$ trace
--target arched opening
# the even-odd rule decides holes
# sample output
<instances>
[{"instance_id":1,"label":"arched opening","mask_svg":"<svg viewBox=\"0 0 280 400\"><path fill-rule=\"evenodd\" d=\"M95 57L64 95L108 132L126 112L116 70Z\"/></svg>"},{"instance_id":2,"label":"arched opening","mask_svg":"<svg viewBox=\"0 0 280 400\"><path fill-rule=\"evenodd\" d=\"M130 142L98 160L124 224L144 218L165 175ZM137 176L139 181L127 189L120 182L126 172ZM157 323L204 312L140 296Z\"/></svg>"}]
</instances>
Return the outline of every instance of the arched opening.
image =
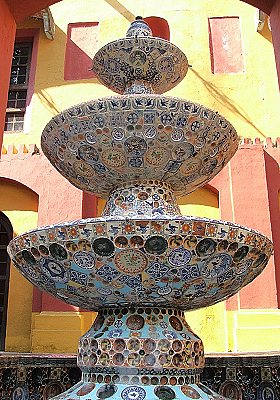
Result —
<instances>
[{"instance_id":1,"label":"arched opening","mask_svg":"<svg viewBox=\"0 0 280 400\"><path fill-rule=\"evenodd\" d=\"M4 305L6 308L6 321L5 319L6 328L4 332L6 332L5 351L30 351L30 340L32 321L32 310L33 288L32 284L25 279L11 263L9 278L6 289ZM10 221L10 234L9 239L16 235L37 227L39 196L32 190L26 186L16 181L9 179L0 178L0 215L6 217L5 221ZM6 248L9 241L7 235L3 244L4 248L0 250L3 261L0 265L0 321L2 317L2 290L1 285L5 275L1 268L8 262ZM1 328L1 350L4 345L2 339L2 325Z\"/></svg>"},{"instance_id":2,"label":"arched opening","mask_svg":"<svg viewBox=\"0 0 280 400\"><path fill-rule=\"evenodd\" d=\"M206 186L207 187L200 188L189 194L181 197L177 200L180 207L181 212L183 215L187 215L203 217L215 219L219 219L220 217L219 204L219 200L218 193Z\"/></svg>"},{"instance_id":3,"label":"arched opening","mask_svg":"<svg viewBox=\"0 0 280 400\"><path fill-rule=\"evenodd\" d=\"M7 315L8 295L9 286L10 266L10 260L9 256L7 252L7 246L9 242L13 236L13 229L10 221L4 213L0 212L0 350L3 351L5 350L6 328Z\"/></svg>"},{"instance_id":4,"label":"arched opening","mask_svg":"<svg viewBox=\"0 0 280 400\"><path fill-rule=\"evenodd\" d=\"M33 228L37 227L37 217L39 197L34 191L21 183L13 180L12 179L0 178L0 210L4 212L8 217L10 219L14 229L14 234L17 235Z\"/></svg>"}]
</instances>

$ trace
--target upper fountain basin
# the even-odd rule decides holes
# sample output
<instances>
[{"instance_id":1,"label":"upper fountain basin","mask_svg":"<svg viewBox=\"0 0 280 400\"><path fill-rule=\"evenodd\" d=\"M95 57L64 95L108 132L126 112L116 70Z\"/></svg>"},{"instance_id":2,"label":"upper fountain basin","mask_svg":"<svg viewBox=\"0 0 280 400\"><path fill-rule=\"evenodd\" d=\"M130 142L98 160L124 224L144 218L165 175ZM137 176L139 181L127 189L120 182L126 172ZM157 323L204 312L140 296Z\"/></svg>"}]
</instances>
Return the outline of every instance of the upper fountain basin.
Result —
<instances>
[{"instance_id":1,"label":"upper fountain basin","mask_svg":"<svg viewBox=\"0 0 280 400\"><path fill-rule=\"evenodd\" d=\"M148 94L144 95L129 95L104 98L83 103L72 107L55 116L46 126L43 132L41 142L43 152L59 172L75 186L82 190L92 192L106 199L113 188L126 182L147 180L151 179L167 182L173 189L176 196L187 194L209 182L227 163L235 153L238 147L238 136L233 126L218 113L198 104L177 98Z\"/></svg>"},{"instance_id":2,"label":"upper fountain basin","mask_svg":"<svg viewBox=\"0 0 280 400\"><path fill-rule=\"evenodd\" d=\"M175 87L185 76L188 70L188 62L186 56L178 47L166 40L160 38L143 37L129 37L117 40L106 45L99 50L94 57L93 62L93 70L101 83L113 91L122 94L126 92L133 83L139 81L143 83L143 87L149 88L150 91L157 94L161 94Z\"/></svg>"}]
</instances>

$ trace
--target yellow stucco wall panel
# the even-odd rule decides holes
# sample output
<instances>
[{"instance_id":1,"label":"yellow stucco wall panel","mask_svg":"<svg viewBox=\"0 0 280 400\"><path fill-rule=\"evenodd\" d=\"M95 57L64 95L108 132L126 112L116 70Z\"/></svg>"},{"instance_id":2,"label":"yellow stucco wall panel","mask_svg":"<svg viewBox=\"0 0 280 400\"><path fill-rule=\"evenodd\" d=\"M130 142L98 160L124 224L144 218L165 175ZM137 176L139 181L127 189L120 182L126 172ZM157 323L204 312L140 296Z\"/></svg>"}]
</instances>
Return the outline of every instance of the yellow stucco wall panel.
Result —
<instances>
[{"instance_id":1,"label":"yellow stucco wall panel","mask_svg":"<svg viewBox=\"0 0 280 400\"><path fill-rule=\"evenodd\" d=\"M226 352L228 348L227 343L227 330L225 310L225 302L222 302L213 306L190 312L186 312L185 315L187 321L193 330L202 340L204 344L205 353L218 352Z\"/></svg>"},{"instance_id":2,"label":"yellow stucco wall panel","mask_svg":"<svg viewBox=\"0 0 280 400\"><path fill-rule=\"evenodd\" d=\"M267 328L271 327L280 329L280 310L274 310L276 311L270 310L249 310L247 311L243 310L237 314L237 323L239 328L260 328L267 327Z\"/></svg>"},{"instance_id":3,"label":"yellow stucco wall panel","mask_svg":"<svg viewBox=\"0 0 280 400\"><path fill-rule=\"evenodd\" d=\"M280 310L264 309L257 310L248 310L228 311L226 312L228 336L228 351L238 352L263 351L279 350L280 322Z\"/></svg>"},{"instance_id":4,"label":"yellow stucco wall panel","mask_svg":"<svg viewBox=\"0 0 280 400\"><path fill-rule=\"evenodd\" d=\"M77 353L79 339L81 335L81 331L77 330L67 330L67 335L64 327L61 331L55 330L41 331L37 330L32 332L32 344L31 351L34 353Z\"/></svg>"},{"instance_id":5,"label":"yellow stucco wall panel","mask_svg":"<svg viewBox=\"0 0 280 400\"><path fill-rule=\"evenodd\" d=\"M270 351L279 351L279 344L280 328L273 328L265 327L259 328L255 327L251 329L237 329L236 333L237 339L237 346L236 351L241 352L256 352L263 351L261 352Z\"/></svg>"},{"instance_id":6,"label":"yellow stucco wall panel","mask_svg":"<svg viewBox=\"0 0 280 400\"><path fill-rule=\"evenodd\" d=\"M61 353L74 352L76 354L80 337L83 334L89 329L95 317L96 313L80 312L44 312L40 313L32 313L32 321L31 348L32 352Z\"/></svg>"},{"instance_id":7,"label":"yellow stucco wall panel","mask_svg":"<svg viewBox=\"0 0 280 400\"><path fill-rule=\"evenodd\" d=\"M236 319L235 317L236 313L231 311L226 311L226 318L227 338L227 351L229 352L233 352L235 351L236 341L236 336L235 323Z\"/></svg>"},{"instance_id":8,"label":"yellow stucco wall panel","mask_svg":"<svg viewBox=\"0 0 280 400\"><path fill-rule=\"evenodd\" d=\"M81 330L81 322L82 316L80 313L70 312L42 312L35 315L34 318L34 330L53 330L60 329L61 323L57 319L63 319L63 326L66 331L71 330Z\"/></svg>"},{"instance_id":9,"label":"yellow stucco wall panel","mask_svg":"<svg viewBox=\"0 0 280 400\"><path fill-rule=\"evenodd\" d=\"M82 334L86 333L91 327L93 323L97 316L97 312L83 312L81 313L83 317L81 321L81 326Z\"/></svg>"},{"instance_id":10,"label":"yellow stucco wall panel","mask_svg":"<svg viewBox=\"0 0 280 400\"><path fill-rule=\"evenodd\" d=\"M26 280L17 270L12 264L10 272L9 294L8 303L7 323L6 332L6 336L5 351L21 351L30 352L31 319L31 315L33 294L33 285Z\"/></svg>"}]
</instances>

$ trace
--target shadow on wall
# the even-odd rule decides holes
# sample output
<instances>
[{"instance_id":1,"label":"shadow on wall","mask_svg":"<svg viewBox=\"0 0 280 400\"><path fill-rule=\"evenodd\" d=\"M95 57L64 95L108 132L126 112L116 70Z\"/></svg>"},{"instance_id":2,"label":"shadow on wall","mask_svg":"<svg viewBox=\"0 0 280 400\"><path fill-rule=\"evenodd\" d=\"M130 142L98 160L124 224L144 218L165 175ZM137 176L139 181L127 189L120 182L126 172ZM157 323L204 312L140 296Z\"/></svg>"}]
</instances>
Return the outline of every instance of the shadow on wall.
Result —
<instances>
[{"instance_id":1,"label":"shadow on wall","mask_svg":"<svg viewBox=\"0 0 280 400\"><path fill-rule=\"evenodd\" d=\"M245 122L250 125L256 130L258 134L265 138L267 137L251 120L246 112L243 108L238 105L216 86L211 82L203 78L194 68L190 68L189 70L201 81L206 89L211 95L217 101L226 108Z\"/></svg>"},{"instance_id":2,"label":"shadow on wall","mask_svg":"<svg viewBox=\"0 0 280 400\"><path fill-rule=\"evenodd\" d=\"M62 110L56 105L54 100L53 99L53 98L46 90L42 89L37 92L37 95L40 101L45 108L53 114L55 115L61 112Z\"/></svg>"},{"instance_id":3,"label":"shadow on wall","mask_svg":"<svg viewBox=\"0 0 280 400\"><path fill-rule=\"evenodd\" d=\"M136 16L133 14L124 6L117 0L105 0L107 3L117 11L125 18L130 22L132 22L134 21Z\"/></svg>"},{"instance_id":4,"label":"shadow on wall","mask_svg":"<svg viewBox=\"0 0 280 400\"><path fill-rule=\"evenodd\" d=\"M101 85L94 74L89 78L89 70L92 66L92 59L80 48L76 44L72 42L72 47L76 48L77 52L81 57L76 57L71 60L71 70L79 69L81 73L85 70L87 74L85 79L69 79L65 80L65 56L67 40L67 35L60 28L56 26L56 33L54 41L49 41L43 37L43 33L41 33L39 51L38 55L36 77L34 91L33 95L37 96L44 109L48 111L52 116L56 115L66 108L61 106L61 97L57 96L56 88L66 88L65 94L68 87L74 88L78 85L84 84L89 86L91 91L94 92L96 85ZM32 119L36 126L42 128L49 119L49 114L47 114L47 120L43 122L44 115L32 115ZM80 102L79 95L80 92L74 89L75 92L78 96L78 100L74 101L73 96L69 97L73 104ZM68 96L63 94L63 99ZM72 89L69 90L72 94Z\"/></svg>"}]
</instances>

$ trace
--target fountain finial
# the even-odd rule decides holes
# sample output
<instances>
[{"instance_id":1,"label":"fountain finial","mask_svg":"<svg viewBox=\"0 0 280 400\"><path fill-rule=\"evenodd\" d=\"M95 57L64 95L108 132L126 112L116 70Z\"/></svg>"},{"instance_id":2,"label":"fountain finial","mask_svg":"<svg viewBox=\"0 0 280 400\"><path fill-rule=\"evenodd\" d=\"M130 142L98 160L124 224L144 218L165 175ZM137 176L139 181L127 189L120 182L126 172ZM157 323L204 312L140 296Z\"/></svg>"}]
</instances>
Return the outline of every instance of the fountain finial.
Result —
<instances>
[{"instance_id":1,"label":"fountain finial","mask_svg":"<svg viewBox=\"0 0 280 400\"><path fill-rule=\"evenodd\" d=\"M148 24L144 21L142 16L136 16L135 20L132 22L126 34L126 37L130 38L133 37L142 37L153 36L152 31Z\"/></svg>"}]
</instances>

